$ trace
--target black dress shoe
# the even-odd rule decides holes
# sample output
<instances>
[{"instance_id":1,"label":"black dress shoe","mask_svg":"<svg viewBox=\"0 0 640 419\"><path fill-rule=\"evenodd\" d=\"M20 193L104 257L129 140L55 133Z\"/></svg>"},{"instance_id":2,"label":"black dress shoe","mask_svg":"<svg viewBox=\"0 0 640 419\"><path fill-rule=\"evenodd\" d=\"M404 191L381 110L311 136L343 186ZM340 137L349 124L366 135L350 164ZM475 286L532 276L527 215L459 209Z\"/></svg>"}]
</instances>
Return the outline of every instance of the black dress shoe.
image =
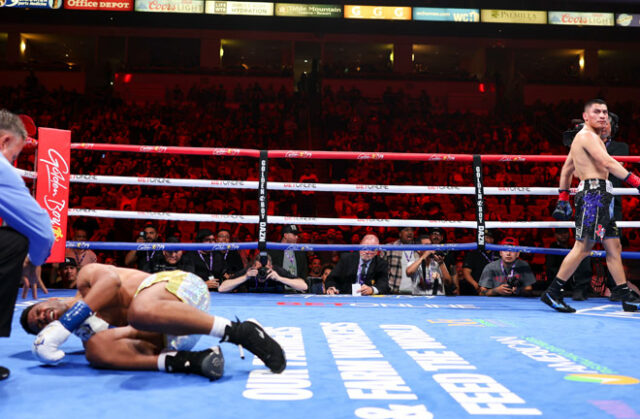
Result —
<instances>
[{"instance_id":1,"label":"black dress shoe","mask_svg":"<svg viewBox=\"0 0 640 419\"><path fill-rule=\"evenodd\" d=\"M3 380L8 378L10 374L10 372L7 368L0 366L0 380Z\"/></svg>"}]
</instances>

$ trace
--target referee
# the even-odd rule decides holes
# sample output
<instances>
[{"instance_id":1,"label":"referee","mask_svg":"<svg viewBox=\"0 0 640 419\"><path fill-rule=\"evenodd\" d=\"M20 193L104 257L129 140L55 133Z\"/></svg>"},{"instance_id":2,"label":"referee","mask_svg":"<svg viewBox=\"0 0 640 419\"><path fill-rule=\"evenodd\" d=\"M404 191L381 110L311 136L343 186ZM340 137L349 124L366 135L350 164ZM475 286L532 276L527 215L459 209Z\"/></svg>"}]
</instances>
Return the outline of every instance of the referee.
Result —
<instances>
[{"instance_id":1,"label":"referee","mask_svg":"<svg viewBox=\"0 0 640 419\"><path fill-rule=\"evenodd\" d=\"M12 319L24 260L28 252L32 265L39 266L46 261L54 241L51 223L47 213L41 208L30 194L24 182L12 166L16 161L27 139L27 125L30 134L35 130L35 126L29 117L16 115L6 110L0 110L0 217L3 221L0 230L0 337L6 337L10 335ZM0 381L9 377L9 370L0 366Z\"/></svg>"}]
</instances>

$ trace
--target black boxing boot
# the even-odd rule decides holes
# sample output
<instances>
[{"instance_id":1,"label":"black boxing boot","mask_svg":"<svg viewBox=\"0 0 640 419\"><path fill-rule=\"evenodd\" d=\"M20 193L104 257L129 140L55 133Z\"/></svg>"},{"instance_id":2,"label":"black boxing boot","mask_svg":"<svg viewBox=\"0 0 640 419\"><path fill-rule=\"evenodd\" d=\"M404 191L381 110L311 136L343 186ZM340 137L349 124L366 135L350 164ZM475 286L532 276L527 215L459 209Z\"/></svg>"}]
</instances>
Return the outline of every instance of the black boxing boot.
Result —
<instances>
[{"instance_id":1,"label":"black boxing boot","mask_svg":"<svg viewBox=\"0 0 640 419\"><path fill-rule=\"evenodd\" d=\"M200 375L208 378L212 381L219 379L223 375L224 367L224 358L219 346L215 346L206 350L193 352L189 351L179 351L173 355L167 355L165 361L165 371L172 373L176 372L183 373L191 373Z\"/></svg>"},{"instance_id":2,"label":"black boxing boot","mask_svg":"<svg viewBox=\"0 0 640 419\"><path fill-rule=\"evenodd\" d=\"M252 319L242 322L236 321L231 323L231 325L226 327L224 335L220 342L228 342L240 345L256 355L273 373L281 373L286 367L286 360L284 351L278 343L266 333L259 323Z\"/></svg>"},{"instance_id":3,"label":"black boxing boot","mask_svg":"<svg viewBox=\"0 0 640 419\"><path fill-rule=\"evenodd\" d=\"M541 301L557 311L562 312L568 313L572 313L576 311L575 309L565 303L562 296L563 290L563 286L567 283L556 276L548 288L541 297Z\"/></svg>"}]
</instances>

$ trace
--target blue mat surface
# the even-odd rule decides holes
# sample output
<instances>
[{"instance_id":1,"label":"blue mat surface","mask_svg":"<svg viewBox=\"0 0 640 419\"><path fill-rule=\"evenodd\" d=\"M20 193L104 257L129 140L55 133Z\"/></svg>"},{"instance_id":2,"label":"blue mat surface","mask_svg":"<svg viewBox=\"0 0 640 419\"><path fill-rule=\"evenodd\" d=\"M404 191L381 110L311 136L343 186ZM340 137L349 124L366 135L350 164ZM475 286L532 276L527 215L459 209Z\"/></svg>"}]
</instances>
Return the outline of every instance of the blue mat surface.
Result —
<instances>
[{"instance_id":1,"label":"blue mat surface","mask_svg":"<svg viewBox=\"0 0 640 419\"><path fill-rule=\"evenodd\" d=\"M81 342L73 336L62 348L68 353L64 363L49 368L34 361L30 351L33 338L22 331L18 321L20 312L33 301L20 300L15 312L12 338L0 340L0 364L11 368L11 378L0 383L0 418L123 418L143 417L166 418L415 418L516 417L531 416L557 418L640 418L640 366L637 348L640 341L640 314L622 312L620 306L600 298L572 304L579 310L575 315L554 312L536 299L473 297L410 297L402 296L358 297L345 296L213 294L211 313L231 318L257 318L287 351L288 367L282 375L273 375L250 354L242 361L234 344L221 344L226 363L225 376L215 383L198 376L151 372L93 370L84 358ZM218 343L211 337L202 337L197 346L198 350ZM71 296L71 291L52 291L53 296Z\"/></svg>"}]
</instances>

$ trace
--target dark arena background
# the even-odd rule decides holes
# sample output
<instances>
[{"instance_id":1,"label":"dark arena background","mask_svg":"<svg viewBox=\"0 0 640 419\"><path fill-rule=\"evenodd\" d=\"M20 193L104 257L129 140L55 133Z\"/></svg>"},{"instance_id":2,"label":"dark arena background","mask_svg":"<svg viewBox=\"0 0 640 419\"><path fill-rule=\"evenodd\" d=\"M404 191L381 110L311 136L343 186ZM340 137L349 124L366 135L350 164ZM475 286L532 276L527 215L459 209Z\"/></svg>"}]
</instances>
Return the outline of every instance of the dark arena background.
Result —
<instances>
[{"instance_id":1,"label":"dark arena background","mask_svg":"<svg viewBox=\"0 0 640 419\"><path fill-rule=\"evenodd\" d=\"M608 151L630 171L640 173L640 1L398 0L255 2L199 0L0 0L0 108L31 116L39 130L19 157L17 169L37 198L45 185L68 194L51 213L58 251L40 270L25 274L28 285L19 291L10 338L0 340L0 364L12 370L9 378L0 382L0 418L136 417L235 418L462 418L471 417L640 418L639 312L624 311L614 292L602 246L598 245L564 289L565 301L578 311L573 314L558 313L539 301L575 238L573 221L556 221L551 215L557 203L560 170L568 152L566 131L574 129L587 100L601 97L618 117ZM58 366L44 366L31 355L33 339L18 323L22 310L39 300L73 296L78 271L91 262L154 271L212 265L215 253L221 265L203 278L211 290L211 314L233 319L256 318L284 348L289 363L283 374L273 374L249 352L243 361L236 346L222 342L226 374L214 383L196 375L91 368L81 343L73 336L61 347L68 355ZM394 252L410 260L424 250L440 251L451 278L441 295L413 295L396 287L376 296L328 295L320 277L348 253L366 248L360 241L372 233L380 239L375 250L385 257ZM271 293L257 287L217 293L217 286L267 252L284 251L309 290ZM536 279L528 296L481 297L470 280L472 268L498 257L500 251L518 252ZM625 274L632 290L640 285L640 200L636 189L613 183ZM219 339L201 337L197 350L217 344ZM69 157L50 158L55 147L64 148ZM397 241L408 226L413 232L410 242ZM179 255L177 266L165 254Z\"/></svg>"}]
</instances>

